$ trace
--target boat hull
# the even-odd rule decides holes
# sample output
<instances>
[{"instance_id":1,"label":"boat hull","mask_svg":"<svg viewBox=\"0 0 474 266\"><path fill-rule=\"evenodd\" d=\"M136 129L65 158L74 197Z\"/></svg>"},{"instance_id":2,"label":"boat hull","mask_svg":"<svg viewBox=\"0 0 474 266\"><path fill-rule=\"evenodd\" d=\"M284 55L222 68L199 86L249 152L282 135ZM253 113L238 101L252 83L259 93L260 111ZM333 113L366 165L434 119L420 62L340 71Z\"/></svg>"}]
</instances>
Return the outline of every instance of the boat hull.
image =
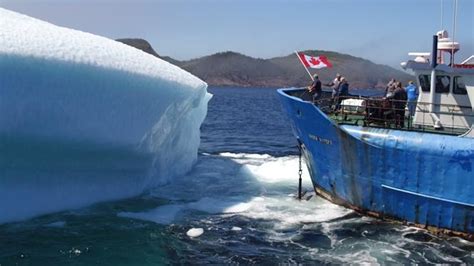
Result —
<instances>
[{"instance_id":1,"label":"boat hull","mask_svg":"<svg viewBox=\"0 0 474 266\"><path fill-rule=\"evenodd\" d=\"M430 229L457 234L473 240L474 224L474 139L427 133L336 124L313 104L287 94L288 90L279 90L279 94L286 112L290 118L294 135L300 141L314 187L318 194L338 204L346 206L368 215L402 221Z\"/></svg>"}]
</instances>

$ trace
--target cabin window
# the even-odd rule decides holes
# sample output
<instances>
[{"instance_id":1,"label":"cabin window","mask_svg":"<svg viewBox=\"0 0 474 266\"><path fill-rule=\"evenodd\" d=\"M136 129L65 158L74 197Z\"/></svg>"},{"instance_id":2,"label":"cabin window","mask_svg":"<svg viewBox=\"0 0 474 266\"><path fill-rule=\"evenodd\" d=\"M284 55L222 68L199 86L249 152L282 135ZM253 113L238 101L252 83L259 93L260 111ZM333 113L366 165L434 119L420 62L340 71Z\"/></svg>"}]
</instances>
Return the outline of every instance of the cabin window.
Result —
<instances>
[{"instance_id":1,"label":"cabin window","mask_svg":"<svg viewBox=\"0 0 474 266\"><path fill-rule=\"evenodd\" d=\"M448 76L436 76L436 88L435 92L438 93L449 93L450 79L450 77Z\"/></svg>"},{"instance_id":2,"label":"cabin window","mask_svg":"<svg viewBox=\"0 0 474 266\"><path fill-rule=\"evenodd\" d=\"M427 92L431 91L430 90L430 76L428 75L420 75L419 77L419 81L422 91Z\"/></svg>"},{"instance_id":3,"label":"cabin window","mask_svg":"<svg viewBox=\"0 0 474 266\"><path fill-rule=\"evenodd\" d=\"M467 93L466 87L464 82L462 78L462 77L457 76L459 77L454 77L453 93L455 94L459 94L466 95Z\"/></svg>"},{"instance_id":4,"label":"cabin window","mask_svg":"<svg viewBox=\"0 0 474 266\"><path fill-rule=\"evenodd\" d=\"M449 93L450 83L450 78L449 76L445 76L437 75L436 78L436 87L435 92L438 93ZM419 78L420 84L422 91L426 92L430 92L430 88L431 76L429 75L420 75Z\"/></svg>"}]
</instances>

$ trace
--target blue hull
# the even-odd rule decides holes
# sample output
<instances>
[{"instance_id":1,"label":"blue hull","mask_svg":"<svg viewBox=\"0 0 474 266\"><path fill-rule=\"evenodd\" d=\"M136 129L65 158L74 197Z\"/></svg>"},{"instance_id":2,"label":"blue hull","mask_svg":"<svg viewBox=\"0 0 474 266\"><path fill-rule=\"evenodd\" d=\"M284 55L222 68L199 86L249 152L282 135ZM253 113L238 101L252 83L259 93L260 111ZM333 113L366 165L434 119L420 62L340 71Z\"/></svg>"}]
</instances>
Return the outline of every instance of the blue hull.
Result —
<instances>
[{"instance_id":1,"label":"blue hull","mask_svg":"<svg viewBox=\"0 0 474 266\"><path fill-rule=\"evenodd\" d=\"M474 240L474 139L427 133L336 124L313 104L284 93L292 90L278 90L279 94L286 112L290 119L294 134L303 145L303 151L315 190L320 195L338 204L352 208L369 215L403 221L439 232L453 233Z\"/></svg>"}]
</instances>

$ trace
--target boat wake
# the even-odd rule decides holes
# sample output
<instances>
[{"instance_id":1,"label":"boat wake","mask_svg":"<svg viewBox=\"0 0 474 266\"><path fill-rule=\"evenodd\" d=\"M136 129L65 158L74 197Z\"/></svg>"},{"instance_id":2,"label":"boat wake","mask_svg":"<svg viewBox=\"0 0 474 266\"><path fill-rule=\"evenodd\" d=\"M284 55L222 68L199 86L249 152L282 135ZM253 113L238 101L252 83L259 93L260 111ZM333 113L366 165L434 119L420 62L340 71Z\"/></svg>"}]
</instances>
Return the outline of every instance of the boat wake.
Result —
<instances>
[{"instance_id":1,"label":"boat wake","mask_svg":"<svg viewBox=\"0 0 474 266\"><path fill-rule=\"evenodd\" d=\"M179 213L192 212L198 212L208 214L237 215L254 219L262 219L272 221L279 227L291 226L295 224L318 222L334 219L346 215L351 211L315 197L309 200L297 201L294 197L298 180L298 158L294 156L276 158L269 155L222 153L217 155L203 154L192 172L186 175L176 179L168 185L163 186L150 191L150 196L164 198L170 203L148 211L136 213L126 212L119 213L119 216L149 220L154 222L167 224L178 221L184 217ZM306 173L303 177L305 189L312 191L309 177Z\"/></svg>"},{"instance_id":2,"label":"boat wake","mask_svg":"<svg viewBox=\"0 0 474 266\"><path fill-rule=\"evenodd\" d=\"M363 216L314 196L307 200L299 201L294 198L297 189L298 175L298 156L275 157L270 155L235 153L215 154L201 154L196 165L188 174L173 179L170 183L150 190L138 197L125 200L97 204L86 208L47 215L23 222L0 226L0 232L6 236L6 242L29 238L32 232L46 235L54 239L81 239L92 234L95 241L72 245L66 256L86 259L89 252L101 252L108 244L110 233L119 238L123 235L133 235L134 244L107 250L107 256L129 252L148 256L142 257L148 261L175 263L273 263L368 263L373 264L390 262L395 263L423 262L430 263L474 263L474 245L459 238L439 238L419 229L385 222ZM311 193L311 184L305 167L303 173L303 187ZM41 250L41 254L58 252L48 249ZM11 253L19 252L10 250L0 243L0 247ZM108 233L102 233L106 225ZM166 251L166 255L156 255Z\"/></svg>"},{"instance_id":3,"label":"boat wake","mask_svg":"<svg viewBox=\"0 0 474 266\"><path fill-rule=\"evenodd\" d=\"M189 242L189 237L183 233L192 228L202 228L204 233L194 240L199 247L191 247L193 253L205 262L218 262L200 254L203 245L208 249L216 249L229 262L250 262L257 263L274 262L266 256L276 255L284 261L330 262L337 263L371 263L410 261L457 263L464 261L472 250L472 246L457 247L420 229L383 222L360 215L315 196L306 201L295 200L298 177L298 156L274 157L269 155L252 154L221 153L216 155L202 154L194 170L187 175L177 179L171 184L153 190L146 196L164 198L166 203L158 207L138 212L120 212L117 216L154 222L182 231L182 241ZM304 166L303 185L306 190L312 191L308 173ZM230 259L224 254L234 254ZM455 238L455 242L463 240Z\"/></svg>"}]
</instances>

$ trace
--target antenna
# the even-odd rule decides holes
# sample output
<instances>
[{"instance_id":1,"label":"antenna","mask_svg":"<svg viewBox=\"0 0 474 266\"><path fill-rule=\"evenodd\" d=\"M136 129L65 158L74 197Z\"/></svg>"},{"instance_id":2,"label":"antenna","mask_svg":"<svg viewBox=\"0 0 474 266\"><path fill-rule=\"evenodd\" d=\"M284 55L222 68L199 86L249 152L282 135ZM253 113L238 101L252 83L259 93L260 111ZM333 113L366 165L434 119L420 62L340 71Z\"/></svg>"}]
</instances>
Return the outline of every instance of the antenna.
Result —
<instances>
[{"instance_id":1,"label":"antenna","mask_svg":"<svg viewBox=\"0 0 474 266\"><path fill-rule=\"evenodd\" d=\"M443 2L445 1L441 0L440 0L441 8L440 7L441 15L440 28L438 29L442 30L443 28Z\"/></svg>"},{"instance_id":2,"label":"antenna","mask_svg":"<svg viewBox=\"0 0 474 266\"><path fill-rule=\"evenodd\" d=\"M451 60L451 66L454 66L454 44L456 29L457 11L457 0L454 0L454 4L453 13L454 11L453 20L453 28L452 43Z\"/></svg>"}]
</instances>

